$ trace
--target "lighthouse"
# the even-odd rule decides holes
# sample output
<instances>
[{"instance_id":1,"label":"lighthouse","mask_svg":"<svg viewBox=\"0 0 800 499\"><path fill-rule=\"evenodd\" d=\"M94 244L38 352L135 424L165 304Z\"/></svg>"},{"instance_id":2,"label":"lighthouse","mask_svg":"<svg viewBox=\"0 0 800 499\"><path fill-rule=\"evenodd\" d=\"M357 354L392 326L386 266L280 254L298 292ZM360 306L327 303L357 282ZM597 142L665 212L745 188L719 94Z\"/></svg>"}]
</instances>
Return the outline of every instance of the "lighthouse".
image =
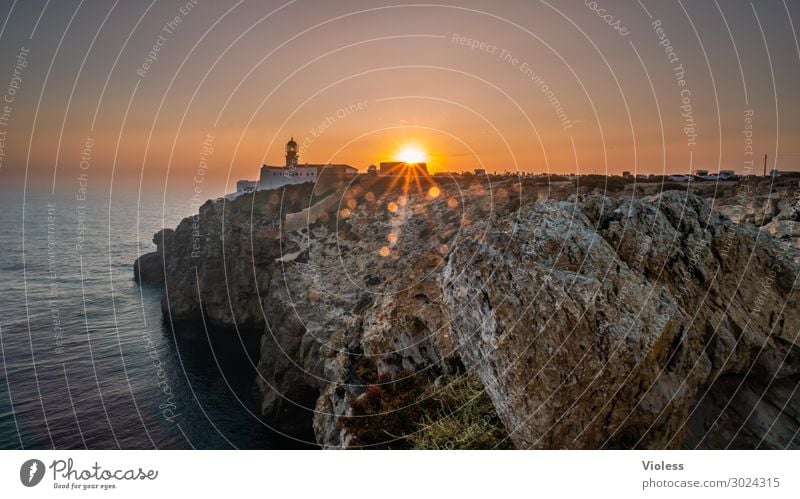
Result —
<instances>
[{"instance_id":1,"label":"lighthouse","mask_svg":"<svg viewBox=\"0 0 800 499\"><path fill-rule=\"evenodd\" d=\"M288 141L286 145L285 166L288 168L293 168L298 165L299 153L297 144L291 136L289 143Z\"/></svg>"},{"instance_id":2,"label":"lighthouse","mask_svg":"<svg viewBox=\"0 0 800 499\"><path fill-rule=\"evenodd\" d=\"M237 183L237 192L230 195L235 196L256 191L280 188L286 185L308 183L327 185L336 185L349 182L358 174L358 170L350 165L329 163L319 164L299 163L300 152L297 142L292 137L285 145L285 166L262 165L258 181L243 180Z\"/></svg>"}]
</instances>

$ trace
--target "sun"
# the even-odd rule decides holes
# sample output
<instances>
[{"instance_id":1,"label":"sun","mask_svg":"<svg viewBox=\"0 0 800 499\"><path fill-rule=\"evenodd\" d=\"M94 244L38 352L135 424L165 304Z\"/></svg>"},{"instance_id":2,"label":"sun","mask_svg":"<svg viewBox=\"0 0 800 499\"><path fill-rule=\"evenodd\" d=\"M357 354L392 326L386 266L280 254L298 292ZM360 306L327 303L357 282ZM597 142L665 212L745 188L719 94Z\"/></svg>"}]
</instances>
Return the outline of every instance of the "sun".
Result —
<instances>
[{"instance_id":1,"label":"sun","mask_svg":"<svg viewBox=\"0 0 800 499\"><path fill-rule=\"evenodd\" d=\"M426 161L427 157L426 153L420 148L416 146L411 145L402 147L396 156L397 160L406 163L422 163Z\"/></svg>"}]
</instances>

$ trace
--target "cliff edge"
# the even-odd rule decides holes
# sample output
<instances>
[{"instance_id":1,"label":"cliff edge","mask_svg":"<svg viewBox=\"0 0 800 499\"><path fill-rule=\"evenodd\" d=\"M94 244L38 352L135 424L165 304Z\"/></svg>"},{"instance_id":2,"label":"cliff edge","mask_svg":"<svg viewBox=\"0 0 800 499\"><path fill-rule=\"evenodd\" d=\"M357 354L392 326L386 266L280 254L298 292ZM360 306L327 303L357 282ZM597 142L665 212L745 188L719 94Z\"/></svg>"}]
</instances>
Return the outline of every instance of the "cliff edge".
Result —
<instances>
[{"instance_id":1,"label":"cliff edge","mask_svg":"<svg viewBox=\"0 0 800 499\"><path fill-rule=\"evenodd\" d=\"M308 184L261 192L229 202L211 201L175 229L156 233L157 252L140 257L134 266L139 280L165 282L164 313L173 321L202 319L227 334L254 332L261 335L258 384L264 420L284 432L328 447L505 448L800 448L800 309L797 296L798 250L748 222L737 223L713 209L710 201L684 191L668 191L648 196L573 194L570 186L504 179L413 179L409 182L367 177L321 194Z\"/></svg>"}]
</instances>

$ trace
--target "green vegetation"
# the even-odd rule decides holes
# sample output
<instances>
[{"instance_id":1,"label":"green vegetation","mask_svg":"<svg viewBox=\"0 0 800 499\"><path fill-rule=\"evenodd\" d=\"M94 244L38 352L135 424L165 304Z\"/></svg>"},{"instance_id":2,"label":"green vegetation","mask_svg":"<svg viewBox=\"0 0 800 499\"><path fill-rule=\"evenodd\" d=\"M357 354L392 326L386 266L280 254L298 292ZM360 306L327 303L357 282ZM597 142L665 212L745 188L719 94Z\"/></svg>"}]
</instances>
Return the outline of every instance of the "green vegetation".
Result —
<instances>
[{"instance_id":1,"label":"green vegetation","mask_svg":"<svg viewBox=\"0 0 800 499\"><path fill-rule=\"evenodd\" d=\"M624 190L625 186L634 183L634 178L615 177L602 175L584 175L576 179L577 186L582 192L589 193L593 192L602 193L612 193Z\"/></svg>"},{"instance_id":2,"label":"green vegetation","mask_svg":"<svg viewBox=\"0 0 800 499\"><path fill-rule=\"evenodd\" d=\"M465 374L450 376L441 376L432 383L423 374L404 372L392 379L387 375L376 376L368 362L363 359L353 367L357 378L370 380L365 392L351 402L352 415L341 419L340 425L353 436L355 445L373 448L410 449L469 449L514 448L477 376Z\"/></svg>"},{"instance_id":3,"label":"green vegetation","mask_svg":"<svg viewBox=\"0 0 800 499\"><path fill-rule=\"evenodd\" d=\"M421 420L428 409L428 401L420 400L428 381L421 375L412 373L403 373L394 379L384 374L374 378L373 384L368 385L366 391L350 403L353 416L342 417L339 424L353 436L355 445L373 448L406 449L411 447L408 436L416 430L416 422ZM366 368L360 365L356 368L363 373Z\"/></svg>"},{"instance_id":4,"label":"green vegetation","mask_svg":"<svg viewBox=\"0 0 800 499\"><path fill-rule=\"evenodd\" d=\"M477 376L464 374L446 381L443 387L431 387L428 392L438 408L433 417L425 416L418 432L410 437L413 447L419 449L511 449L513 445L497 415L493 405Z\"/></svg>"}]
</instances>

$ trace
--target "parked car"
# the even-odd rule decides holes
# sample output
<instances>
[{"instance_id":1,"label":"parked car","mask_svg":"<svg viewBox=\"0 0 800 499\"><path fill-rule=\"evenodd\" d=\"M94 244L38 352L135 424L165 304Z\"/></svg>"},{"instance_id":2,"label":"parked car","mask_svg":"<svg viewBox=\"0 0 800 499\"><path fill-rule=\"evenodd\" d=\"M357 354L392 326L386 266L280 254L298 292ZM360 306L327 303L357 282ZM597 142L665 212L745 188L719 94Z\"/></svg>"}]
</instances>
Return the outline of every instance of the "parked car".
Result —
<instances>
[{"instance_id":1,"label":"parked car","mask_svg":"<svg viewBox=\"0 0 800 499\"><path fill-rule=\"evenodd\" d=\"M667 178L668 181L675 182L690 182L694 181L694 177L693 177L689 175L672 175Z\"/></svg>"},{"instance_id":2,"label":"parked car","mask_svg":"<svg viewBox=\"0 0 800 499\"><path fill-rule=\"evenodd\" d=\"M727 172L719 172L721 173L716 173L704 175L698 177L699 180L708 181L722 181L737 180L736 176Z\"/></svg>"}]
</instances>

